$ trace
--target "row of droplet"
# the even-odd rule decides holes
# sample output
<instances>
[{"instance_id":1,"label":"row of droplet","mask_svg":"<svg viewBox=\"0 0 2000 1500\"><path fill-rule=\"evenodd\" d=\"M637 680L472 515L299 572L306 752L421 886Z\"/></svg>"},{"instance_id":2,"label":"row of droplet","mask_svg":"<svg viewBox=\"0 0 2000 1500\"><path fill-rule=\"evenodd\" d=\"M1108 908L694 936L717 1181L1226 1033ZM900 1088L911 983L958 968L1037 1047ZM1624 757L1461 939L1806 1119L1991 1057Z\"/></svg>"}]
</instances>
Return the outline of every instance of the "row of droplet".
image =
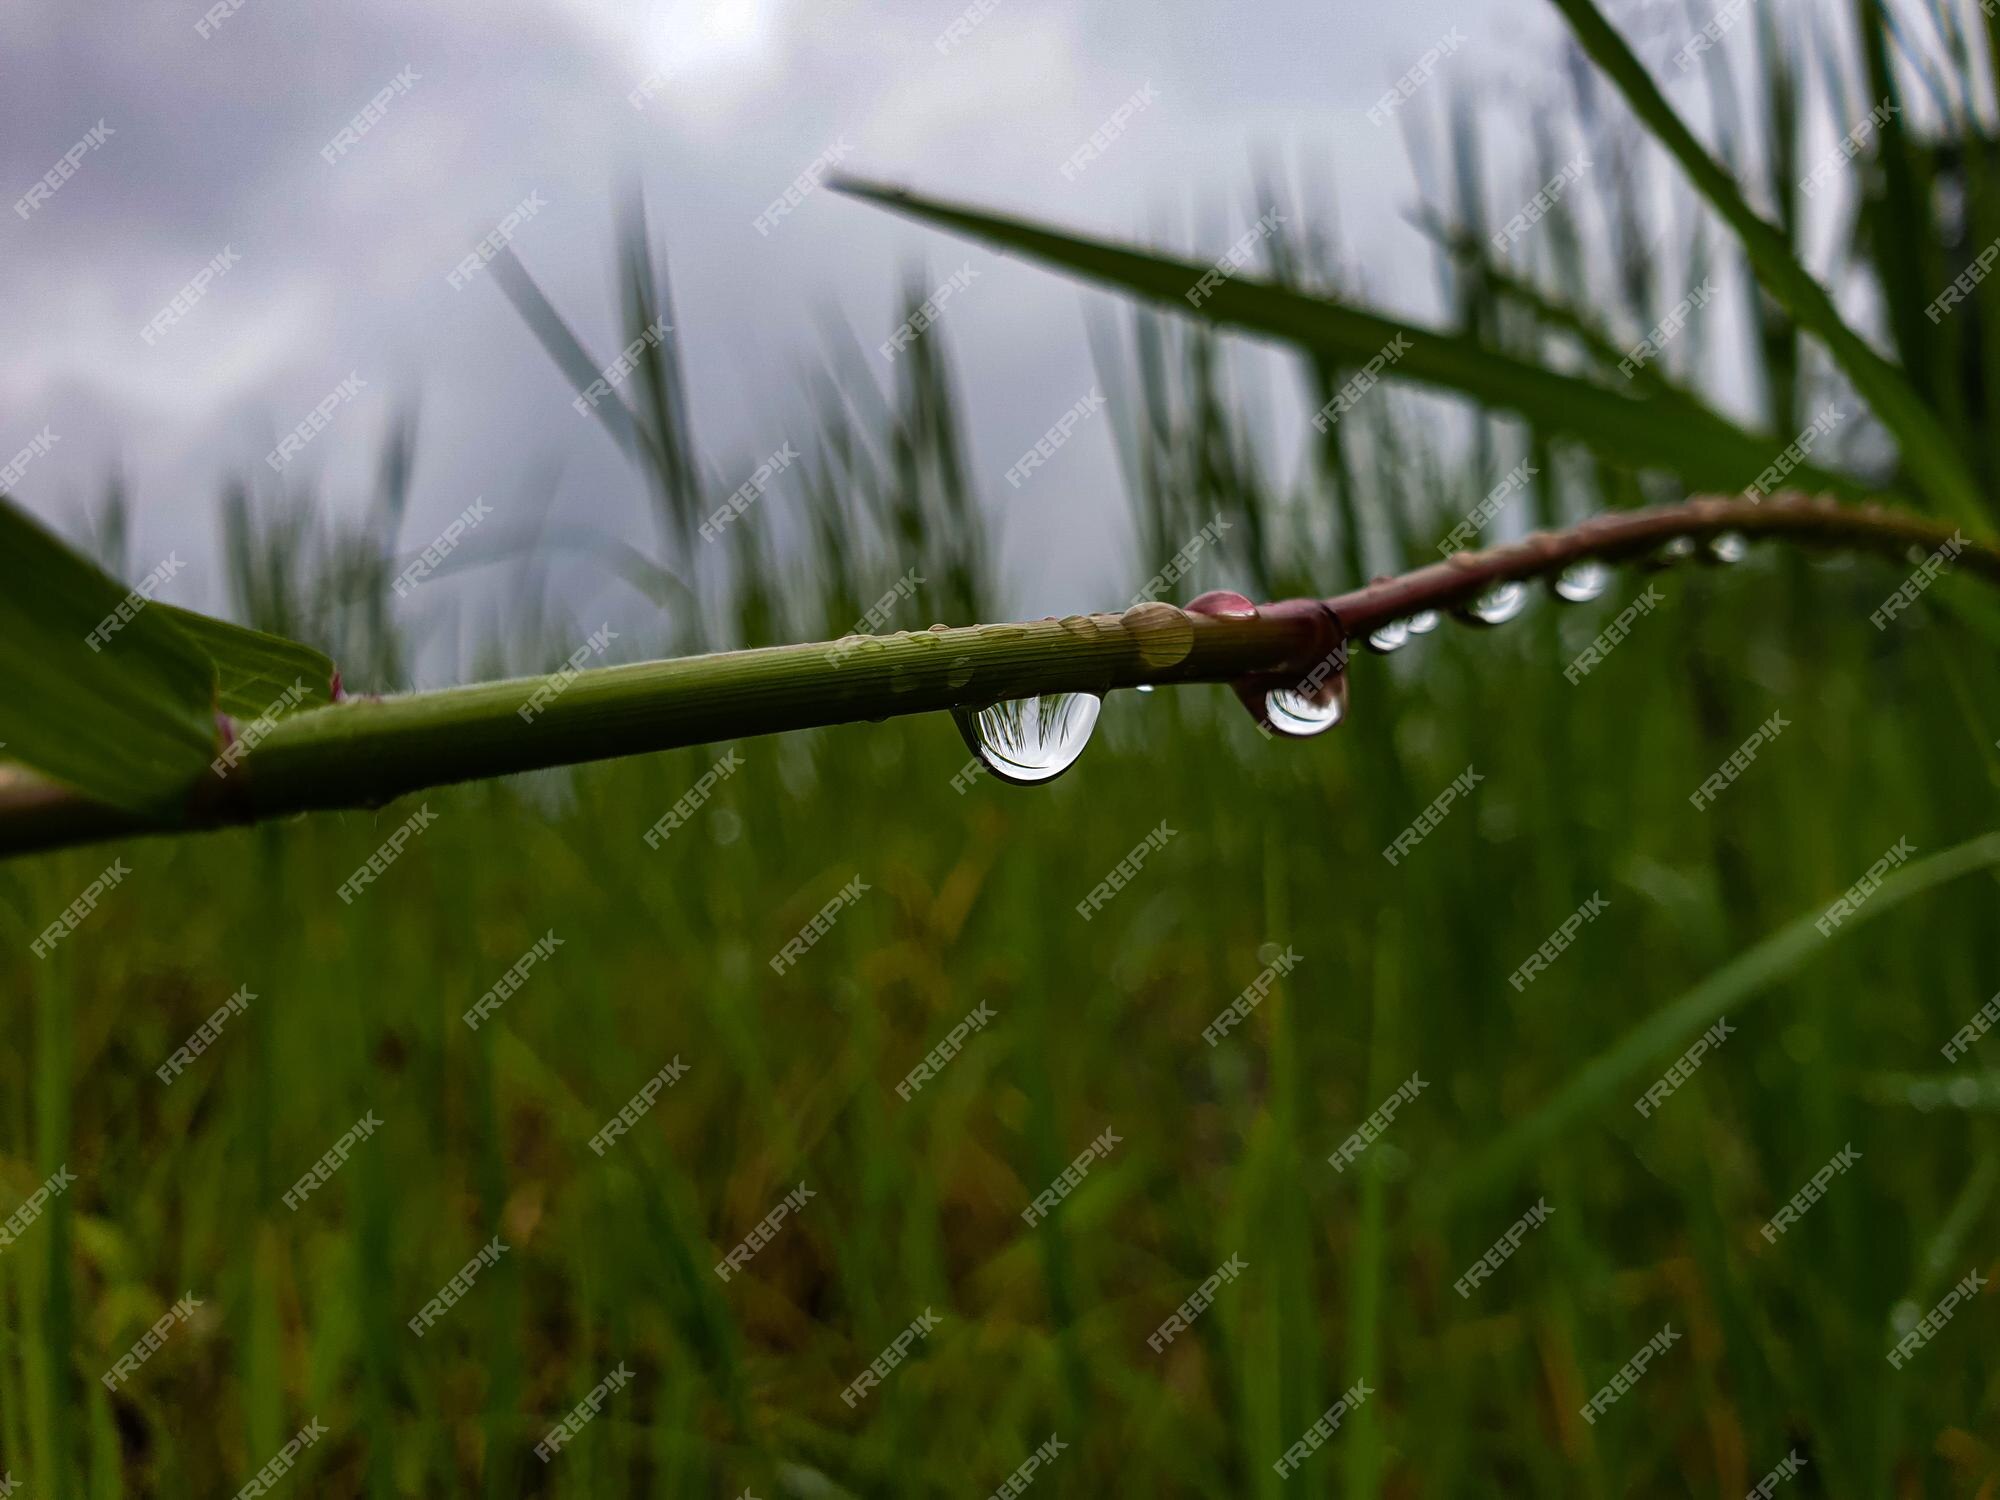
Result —
<instances>
[{"instance_id":1,"label":"row of droplet","mask_svg":"<svg viewBox=\"0 0 2000 1500\"><path fill-rule=\"evenodd\" d=\"M1077 691L1004 701L979 709L955 708L951 714L968 746L996 778L1019 786L1050 782L1076 762L1094 731L1102 706L1101 695ZM1310 738L1332 729L1347 717L1348 681L1344 670L1310 693L1302 687L1274 687L1264 691L1260 722L1272 732L1290 738ZM1501 583L1452 613L1474 626L1495 627L1517 618L1526 608L1530 592L1520 581ZM1592 603L1605 593L1613 577L1610 566L1588 558L1566 568L1549 582L1550 591L1563 603ZM1366 646L1379 654L1394 653L1416 636L1431 634L1440 625L1440 612L1427 610L1380 626L1366 637ZM1748 552L1747 540L1739 533L1724 533L1710 539L1699 552L1711 562L1738 563ZM1682 536L1665 544L1647 561L1650 567L1669 567L1699 554L1695 541ZM1242 612L1225 605L1216 612Z\"/></svg>"}]
</instances>

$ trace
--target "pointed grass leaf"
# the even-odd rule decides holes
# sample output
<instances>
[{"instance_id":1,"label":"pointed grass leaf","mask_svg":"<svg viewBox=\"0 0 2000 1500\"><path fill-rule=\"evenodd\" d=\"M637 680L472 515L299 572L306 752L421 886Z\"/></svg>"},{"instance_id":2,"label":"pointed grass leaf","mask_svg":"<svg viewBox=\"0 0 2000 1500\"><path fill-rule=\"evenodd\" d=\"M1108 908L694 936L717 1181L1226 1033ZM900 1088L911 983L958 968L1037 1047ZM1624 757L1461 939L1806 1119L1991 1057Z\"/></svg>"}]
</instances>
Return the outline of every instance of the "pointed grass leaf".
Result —
<instances>
[{"instance_id":1,"label":"pointed grass leaf","mask_svg":"<svg viewBox=\"0 0 2000 1500\"><path fill-rule=\"evenodd\" d=\"M215 666L162 609L128 604L137 597L73 551L5 497L0 497L0 736L8 757L109 804L153 815L168 815L206 768L217 747Z\"/></svg>"},{"instance_id":2,"label":"pointed grass leaf","mask_svg":"<svg viewBox=\"0 0 2000 1500\"><path fill-rule=\"evenodd\" d=\"M602 424L622 451L633 457L652 452L652 444L624 399L615 393L593 402L584 395L600 377L600 362L591 355L510 248L505 248L492 262L493 273L504 294L598 421Z\"/></svg>"},{"instance_id":3,"label":"pointed grass leaf","mask_svg":"<svg viewBox=\"0 0 2000 1500\"><path fill-rule=\"evenodd\" d=\"M302 643L174 606L155 606L212 659L217 671L218 707L234 718L245 721L333 703L339 670L329 656Z\"/></svg>"},{"instance_id":4,"label":"pointed grass leaf","mask_svg":"<svg viewBox=\"0 0 2000 1500\"><path fill-rule=\"evenodd\" d=\"M1730 172L1703 147L1666 98L1650 74L1592 0L1553 0L1585 53L1612 82L1653 138L1676 160L1693 185L1734 232L1760 282L1833 357L1880 420L1897 439L1904 465L1940 511L1965 524L1987 528L1987 510L1964 458L1906 373L1883 357L1846 323L1828 292L1797 259L1782 230L1759 215L1748 203Z\"/></svg>"},{"instance_id":5,"label":"pointed grass leaf","mask_svg":"<svg viewBox=\"0 0 2000 1500\"><path fill-rule=\"evenodd\" d=\"M1479 1150L1473 1159L1424 1195L1422 1207L1437 1210L1471 1192L1496 1187L1510 1179L1535 1153L1547 1149L1565 1127L1614 1101L1615 1091L1641 1081L1646 1069L1662 1067L1706 1027L1791 977L1832 944L1817 928L1824 909L1815 907L1727 963L1667 1005L1649 1015L1585 1065L1541 1107ZM1935 887L2000 866L2000 832L1991 832L1912 862L1883 879L1870 898L1840 925L1841 938Z\"/></svg>"},{"instance_id":6,"label":"pointed grass leaf","mask_svg":"<svg viewBox=\"0 0 2000 1500\"><path fill-rule=\"evenodd\" d=\"M1350 304L1239 275L1218 280L1216 268L1044 228L1039 225L849 179L836 184L841 191L1239 330L1265 335L1358 368L1384 359L1383 373L1461 394L1494 409L1515 412L1546 432L1571 437L1620 465L1674 472L1692 487L1728 492L1747 488L1776 459L1785 442L1741 428L1698 401L1658 390L1628 394L1507 355L1467 336L1422 328ZM1790 473L1795 486L1859 500L1870 492L1852 477L1802 464Z\"/></svg>"}]
</instances>

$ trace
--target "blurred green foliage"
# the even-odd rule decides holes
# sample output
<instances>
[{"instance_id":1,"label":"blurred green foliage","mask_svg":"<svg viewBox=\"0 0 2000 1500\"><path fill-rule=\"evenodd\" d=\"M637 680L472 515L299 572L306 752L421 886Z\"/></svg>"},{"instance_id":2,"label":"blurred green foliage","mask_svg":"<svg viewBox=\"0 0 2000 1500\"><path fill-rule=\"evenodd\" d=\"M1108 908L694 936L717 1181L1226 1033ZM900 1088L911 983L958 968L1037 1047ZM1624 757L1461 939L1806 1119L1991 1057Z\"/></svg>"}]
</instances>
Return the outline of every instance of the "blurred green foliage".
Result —
<instances>
[{"instance_id":1,"label":"blurred green foliage","mask_svg":"<svg viewBox=\"0 0 2000 1500\"><path fill-rule=\"evenodd\" d=\"M438 822L350 906L334 890L417 806L0 865L0 1204L67 1166L79 1179L0 1253L0 1465L38 1494L232 1493L315 1416L328 1430L281 1483L301 1494L988 1494L1054 1432L1039 1494L1739 1494L1798 1452L1798 1494L1974 1494L2000 1479L2000 1379L1983 1298L1897 1371L1884 1355L1957 1280L1994 1262L1994 1089L1940 1080L1939 1050L1987 1000L2000 968L1990 871L1938 886L1766 964L1728 1017L1735 1033L1649 1117L1629 1107L1707 1024L1656 1038L1641 1073L1513 1158L1486 1150L1734 956L1837 899L1899 838L1928 856L1990 827L2000 676L1982 638L1923 607L1881 632L1867 621L1901 573L1756 550L1744 563L1627 575L1596 605L1541 603L1501 631L1443 630L1355 668L1351 721L1317 742L1265 743L1221 688L1118 695L1080 767L1050 789L951 785L967 756L944 719L896 720L429 794ZM1417 561L1523 458L1540 474L1496 524L1517 529L1672 491L1672 481L1437 397L1384 388L1280 465L1267 398L1214 330L1141 312L1094 328L1134 511L1136 585L1220 511L1235 544L1180 587L1323 592ZM665 606L662 651L842 633L911 566L931 590L898 625L991 617L998 572L940 332L931 330L883 388L843 334L808 387L817 429L798 469L711 547L692 534L741 476L697 461L673 339L662 340L609 425L647 476L658 519L651 548L577 543ZM1758 430L1793 432L1845 385L1778 302L1744 290L1728 240L1598 78L1577 68L1569 112L1607 164L1504 266L1484 255L1493 220L1561 165L1553 126L1525 185L1489 182L1469 105L1411 132L1454 332L1539 362L1627 349L1712 272L1754 316L1694 316L1659 366L1677 389L1755 393ZM1852 165L1856 221L1830 277L1879 294L1902 367L1991 491L1996 318L1981 308L1936 329L1921 310L1999 219L1978 95L1992 30L1941 34L1921 76L1950 94ZM223 509L237 618L329 648L356 688L395 683L419 646L388 612L415 449L400 427L363 517L232 494ZM1801 37L1756 11L1757 89L1718 64L1703 73L1717 155L1794 236L1803 130L1858 119L1911 43L1869 6ZM524 538L516 609L467 651L469 669L550 668L568 650ZM1355 293L1326 234L1302 226L1264 246L1269 278L1316 294ZM672 307L636 212L620 235L621 343ZM46 962L27 943L115 854L131 876ZM1647 580L1669 600L1575 687L1561 671ZM1912 492L1884 429L1857 416L1837 451L1850 473ZM1162 820L1175 837L1110 906L1086 924L1074 904ZM404 1324L495 1235L511 1248L421 1340ZM1846 1143L1861 1161L1775 1244L1759 1228ZM98 1377L186 1292L204 1304L113 1394ZM545 1467L531 1449L621 1363L636 1377ZM1357 1380L1374 1392L1290 1481L1271 1466ZM767 960L856 874L870 890L782 977ZM1684 1335L1593 1425L1578 1411L1664 1323ZM1689 795L1775 711L1791 724L1705 812ZM1352 1168L1326 1160L1412 1072L1428 1085ZM296 1213L281 1196L367 1110L382 1124ZM1232 1254L1248 1268L1163 1354L1147 1338ZM907 1102L894 1086L979 1003L996 1017ZM514 266L508 290L565 369L586 347ZM562 943L477 1032L459 1017L547 932ZM600 1158L586 1142L674 1058L689 1072ZM731 747L743 765L656 850L641 837ZM257 997L170 1086L153 1072L242 985ZM711 1268L802 1181L815 1195L725 1284ZM1267 966L1275 945L1300 961L1219 1046L1202 1032ZM840 1393L924 1310L944 1321L851 1409ZM1551 1215L1470 1298L1452 1284L1540 1199ZM1507 979L1593 893L1610 905L1532 985ZM1121 1140L1042 1224L1021 1212L1108 1128ZM1381 853L1468 766L1484 779L1404 858ZM1353 369L1321 352L1301 360L1305 410L1323 405Z\"/></svg>"}]
</instances>

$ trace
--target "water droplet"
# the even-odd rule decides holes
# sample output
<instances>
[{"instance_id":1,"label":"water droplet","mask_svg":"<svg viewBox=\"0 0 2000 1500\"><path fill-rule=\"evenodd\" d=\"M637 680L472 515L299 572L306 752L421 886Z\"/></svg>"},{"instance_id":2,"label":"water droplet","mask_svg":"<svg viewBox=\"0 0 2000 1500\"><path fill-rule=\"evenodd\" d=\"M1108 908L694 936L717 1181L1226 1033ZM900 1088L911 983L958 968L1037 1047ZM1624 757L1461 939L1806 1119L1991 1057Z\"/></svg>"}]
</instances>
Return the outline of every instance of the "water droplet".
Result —
<instances>
[{"instance_id":1,"label":"water droplet","mask_svg":"<svg viewBox=\"0 0 2000 1500\"><path fill-rule=\"evenodd\" d=\"M1325 732L1342 722L1346 714L1348 700L1347 677L1343 674L1335 677L1314 696L1286 686L1270 690L1265 699L1265 721L1273 732L1290 738L1309 738Z\"/></svg>"},{"instance_id":2,"label":"water droplet","mask_svg":"<svg viewBox=\"0 0 2000 1500\"><path fill-rule=\"evenodd\" d=\"M1645 566L1656 570L1670 568L1693 558L1696 553L1696 547L1692 537L1678 536L1663 544L1648 557Z\"/></svg>"},{"instance_id":3,"label":"water droplet","mask_svg":"<svg viewBox=\"0 0 2000 1500\"><path fill-rule=\"evenodd\" d=\"M1704 554L1707 560L1714 563L1726 565L1742 561L1748 553L1748 540L1741 532L1722 532L1709 540Z\"/></svg>"},{"instance_id":4,"label":"water droplet","mask_svg":"<svg viewBox=\"0 0 2000 1500\"><path fill-rule=\"evenodd\" d=\"M972 658L966 655L961 655L952 659L948 666L947 675L947 685L954 690L963 687L971 680L973 674Z\"/></svg>"},{"instance_id":5,"label":"water droplet","mask_svg":"<svg viewBox=\"0 0 2000 1500\"><path fill-rule=\"evenodd\" d=\"M1143 694L1152 694L1155 690L1154 685L1150 684L1137 684L1136 691Z\"/></svg>"},{"instance_id":6,"label":"water droplet","mask_svg":"<svg viewBox=\"0 0 2000 1500\"><path fill-rule=\"evenodd\" d=\"M1145 602L1126 610L1120 617L1120 622L1136 644L1141 663L1150 668L1162 668L1176 665L1186 658L1192 650L1194 635L1193 624L1187 613L1173 606L1157 602Z\"/></svg>"},{"instance_id":7,"label":"water droplet","mask_svg":"<svg viewBox=\"0 0 2000 1500\"><path fill-rule=\"evenodd\" d=\"M1440 622L1439 612L1433 610L1425 610L1409 617L1405 624L1410 635L1424 635L1435 631Z\"/></svg>"},{"instance_id":8,"label":"water droplet","mask_svg":"<svg viewBox=\"0 0 2000 1500\"><path fill-rule=\"evenodd\" d=\"M1256 615L1256 606L1246 597L1233 591L1221 590L1211 590L1190 601L1186 608L1188 612L1204 614L1217 617L1249 617Z\"/></svg>"},{"instance_id":9,"label":"water droplet","mask_svg":"<svg viewBox=\"0 0 2000 1500\"><path fill-rule=\"evenodd\" d=\"M1459 616L1468 623L1485 626L1497 626L1508 622L1522 612L1527 602L1527 594L1518 581L1509 580L1498 585L1464 607Z\"/></svg>"},{"instance_id":10,"label":"water droplet","mask_svg":"<svg viewBox=\"0 0 2000 1500\"><path fill-rule=\"evenodd\" d=\"M1102 700L1092 693L1058 693L1000 702L981 709L954 708L951 715L967 745L997 779L1016 785L1033 785L1053 780L1076 762L1095 728Z\"/></svg>"},{"instance_id":11,"label":"water droplet","mask_svg":"<svg viewBox=\"0 0 2000 1500\"><path fill-rule=\"evenodd\" d=\"M1401 648L1409 640L1410 628L1408 622L1403 620L1387 622L1367 636L1366 643L1371 650L1379 654L1389 654Z\"/></svg>"},{"instance_id":12,"label":"water droplet","mask_svg":"<svg viewBox=\"0 0 2000 1500\"><path fill-rule=\"evenodd\" d=\"M1611 570L1604 564L1595 560L1583 560L1565 569L1552 581L1552 591L1563 601L1573 603L1587 603L1599 598L1605 591L1611 579Z\"/></svg>"}]
</instances>

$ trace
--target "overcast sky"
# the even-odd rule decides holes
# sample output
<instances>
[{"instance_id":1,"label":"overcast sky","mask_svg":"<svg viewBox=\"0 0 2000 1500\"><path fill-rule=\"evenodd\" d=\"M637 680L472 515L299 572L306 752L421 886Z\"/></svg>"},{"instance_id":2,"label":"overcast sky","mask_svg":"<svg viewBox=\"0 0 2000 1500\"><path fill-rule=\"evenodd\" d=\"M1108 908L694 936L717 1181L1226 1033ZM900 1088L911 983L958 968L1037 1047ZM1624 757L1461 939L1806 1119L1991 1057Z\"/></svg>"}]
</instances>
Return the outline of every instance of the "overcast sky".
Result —
<instances>
[{"instance_id":1,"label":"overcast sky","mask_svg":"<svg viewBox=\"0 0 2000 1500\"><path fill-rule=\"evenodd\" d=\"M974 470L1003 529L1010 601L1020 613L1115 602L1127 533L1107 423L1093 423L1025 493L1008 489L1003 472L1093 382L1083 314L1094 293L827 192L815 193L762 235L753 221L815 157L842 143L846 170L1117 236L1193 235L1212 256L1242 227L1258 159L1318 163L1337 189L1343 237L1383 298L1422 311L1433 274L1420 242L1398 219L1416 196L1399 131L1370 124L1367 106L1453 28L1463 39L1427 88L1447 91L1553 72L1555 27L1542 0L1268 0L1256 6L991 3L968 35L938 47L962 0L929 5L786 0L297 3L245 0L201 30L206 0L133 0L111 7L10 0L0 21L0 194L12 206L81 142L75 170L49 195L0 216L0 464L47 430L59 441L24 467L15 493L72 532L115 464L129 476L137 509L135 573L177 549L189 563L167 596L214 608L224 603L212 559L216 499L230 474L261 473L267 504L282 504L263 455L350 375L362 384L287 471L353 497L362 492L393 406L416 398L422 421L414 510L403 539L417 546L480 494L498 508L520 500L534 473L561 464L556 515L644 537L643 490L484 271L451 285L452 270L523 199L545 203L513 235L520 258L603 358L615 353L609 275L615 205L626 183L644 182L657 246L668 252L703 456L734 486L758 457L803 428L798 375L820 348L820 310L836 305L870 344L888 336L900 269L921 259L941 278L969 260L982 276L940 321L966 399ZM1149 87L1152 99L1101 157L1067 179L1059 168L1126 99ZM143 332L218 257L228 265L179 316ZM387 107L343 146L336 137L384 89Z\"/></svg>"}]
</instances>

